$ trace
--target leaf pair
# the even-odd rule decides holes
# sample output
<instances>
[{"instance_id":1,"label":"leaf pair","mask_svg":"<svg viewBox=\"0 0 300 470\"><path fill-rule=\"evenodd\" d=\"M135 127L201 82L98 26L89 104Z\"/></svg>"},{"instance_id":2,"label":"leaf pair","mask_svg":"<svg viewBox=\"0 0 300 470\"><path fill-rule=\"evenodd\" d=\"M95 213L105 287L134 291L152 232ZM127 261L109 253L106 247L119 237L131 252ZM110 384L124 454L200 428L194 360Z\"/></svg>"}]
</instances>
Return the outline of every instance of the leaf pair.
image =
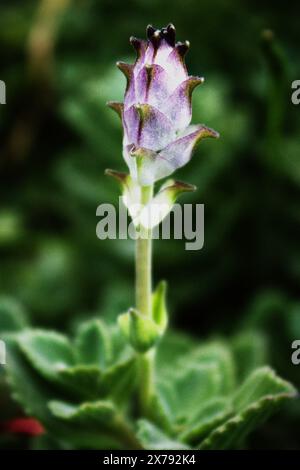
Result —
<instances>
[{"instance_id":1,"label":"leaf pair","mask_svg":"<svg viewBox=\"0 0 300 470\"><path fill-rule=\"evenodd\" d=\"M159 340L163 335L167 327L168 319L165 296L166 296L166 286L165 282L161 282L152 296L152 314L151 319L135 309L131 308L128 312L119 316L118 321L121 330L125 337L134 349L139 352L145 352L152 348Z\"/></svg>"}]
</instances>

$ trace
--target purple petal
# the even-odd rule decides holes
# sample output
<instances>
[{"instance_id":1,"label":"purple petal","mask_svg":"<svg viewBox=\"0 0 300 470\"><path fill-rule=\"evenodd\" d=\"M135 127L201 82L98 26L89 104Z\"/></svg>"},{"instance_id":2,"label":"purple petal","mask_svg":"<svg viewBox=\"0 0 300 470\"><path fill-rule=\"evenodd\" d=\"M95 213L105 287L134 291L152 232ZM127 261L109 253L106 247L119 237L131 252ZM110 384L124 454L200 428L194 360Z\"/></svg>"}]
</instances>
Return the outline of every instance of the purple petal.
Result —
<instances>
[{"instance_id":1,"label":"purple petal","mask_svg":"<svg viewBox=\"0 0 300 470\"><path fill-rule=\"evenodd\" d=\"M147 104L143 104L139 105L134 105L124 112L124 116L123 120L126 136L126 142L129 144L135 144L136 147L144 147L156 151L162 149L172 141L175 137L175 130L171 121L163 114L155 108Z\"/></svg>"},{"instance_id":2,"label":"purple petal","mask_svg":"<svg viewBox=\"0 0 300 470\"><path fill-rule=\"evenodd\" d=\"M177 130L181 130L188 126L190 123L192 115L192 108L191 104L192 94L193 90L200 84L204 83L204 79L200 77L190 77L180 84L168 99L162 106L162 111L174 124Z\"/></svg>"},{"instance_id":3,"label":"purple petal","mask_svg":"<svg viewBox=\"0 0 300 470\"><path fill-rule=\"evenodd\" d=\"M136 89L136 101L142 103L147 103L155 107L160 107L163 102L167 100L170 95L172 91L170 80L168 75L161 66L154 64L144 66L140 71L136 79L135 85Z\"/></svg>"},{"instance_id":4,"label":"purple petal","mask_svg":"<svg viewBox=\"0 0 300 470\"><path fill-rule=\"evenodd\" d=\"M171 143L153 158L144 158L142 164L139 174L141 184L147 185L151 184L160 179L168 176L174 172L178 168L182 167L191 159L194 149L201 139L207 137L213 137L217 138L219 134L213 130L203 125L196 126L190 126L193 131L177 139Z\"/></svg>"},{"instance_id":5,"label":"purple petal","mask_svg":"<svg viewBox=\"0 0 300 470\"><path fill-rule=\"evenodd\" d=\"M184 61L184 55L183 51L184 47L188 48L188 42L186 45L179 43L172 50L165 61L164 66L165 70L167 71L169 75L172 79L174 84L174 89L182 82L188 78L188 73Z\"/></svg>"}]
</instances>

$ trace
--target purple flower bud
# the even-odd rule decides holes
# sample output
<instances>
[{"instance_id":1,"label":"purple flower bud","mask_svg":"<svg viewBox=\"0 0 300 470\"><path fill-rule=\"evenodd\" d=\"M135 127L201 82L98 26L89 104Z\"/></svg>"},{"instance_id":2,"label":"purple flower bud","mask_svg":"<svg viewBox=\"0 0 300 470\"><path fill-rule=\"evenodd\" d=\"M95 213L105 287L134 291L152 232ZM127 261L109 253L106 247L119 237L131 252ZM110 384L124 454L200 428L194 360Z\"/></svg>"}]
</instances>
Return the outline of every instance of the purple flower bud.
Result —
<instances>
[{"instance_id":1,"label":"purple flower bud","mask_svg":"<svg viewBox=\"0 0 300 470\"><path fill-rule=\"evenodd\" d=\"M193 90L205 80L200 77L189 76L184 62L184 57L189 47L188 40L184 43L175 42L175 27L170 23L165 29L157 30L151 26L147 27L147 40L141 40L131 36L130 41L138 54L134 65L118 62L117 65L126 77L127 81L124 103L111 102L107 104L118 113L122 120L124 133L123 144L123 156L129 168L132 178L142 185L149 185L171 174L190 160L196 144L204 137L218 137L218 133L203 125L189 126L191 121L192 113L191 99Z\"/></svg>"}]
</instances>

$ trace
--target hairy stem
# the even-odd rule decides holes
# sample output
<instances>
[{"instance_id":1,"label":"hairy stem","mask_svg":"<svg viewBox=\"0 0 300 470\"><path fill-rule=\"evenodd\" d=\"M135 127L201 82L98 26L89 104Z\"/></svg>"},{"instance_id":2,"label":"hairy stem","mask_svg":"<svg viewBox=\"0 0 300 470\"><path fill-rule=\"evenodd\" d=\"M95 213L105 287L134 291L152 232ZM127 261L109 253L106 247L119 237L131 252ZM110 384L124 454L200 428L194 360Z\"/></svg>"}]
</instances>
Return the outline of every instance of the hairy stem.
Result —
<instances>
[{"instance_id":1,"label":"hairy stem","mask_svg":"<svg viewBox=\"0 0 300 470\"><path fill-rule=\"evenodd\" d=\"M147 316L151 317L152 313L152 303L151 299L152 293L152 231L140 226L140 235L136 242L136 306L139 312ZM146 416L150 414L150 404L153 393L154 381L154 351L151 350L146 353L139 355L139 397L141 414ZM153 193L153 186L146 186L141 188L141 202L144 206L151 200Z\"/></svg>"}]
</instances>

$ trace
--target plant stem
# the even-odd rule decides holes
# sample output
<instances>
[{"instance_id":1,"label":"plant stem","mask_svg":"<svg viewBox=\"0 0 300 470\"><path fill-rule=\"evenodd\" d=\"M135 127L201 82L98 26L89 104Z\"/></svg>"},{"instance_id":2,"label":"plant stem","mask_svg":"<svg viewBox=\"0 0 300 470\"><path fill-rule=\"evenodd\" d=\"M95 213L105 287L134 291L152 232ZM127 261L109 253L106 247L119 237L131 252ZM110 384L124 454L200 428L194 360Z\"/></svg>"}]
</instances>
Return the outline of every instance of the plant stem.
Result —
<instances>
[{"instance_id":1,"label":"plant stem","mask_svg":"<svg viewBox=\"0 0 300 470\"><path fill-rule=\"evenodd\" d=\"M136 242L136 307L141 313L147 316L151 316L152 271L152 236L151 229L149 230L140 225L140 235ZM153 192L153 186L145 186L141 188L141 204L146 205L151 200Z\"/></svg>"},{"instance_id":2,"label":"plant stem","mask_svg":"<svg viewBox=\"0 0 300 470\"><path fill-rule=\"evenodd\" d=\"M152 311L152 231L141 226L139 237L136 242L136 307L139 312L146 316L151 317ZM150 414L150 402L153 394L154 380L154 350L139 355L139 397L141 413L146 416ZM141 204L145 205L151 200L153 193L153 186L145 186L141 188Z\"/></svg>"}]
</instances>

